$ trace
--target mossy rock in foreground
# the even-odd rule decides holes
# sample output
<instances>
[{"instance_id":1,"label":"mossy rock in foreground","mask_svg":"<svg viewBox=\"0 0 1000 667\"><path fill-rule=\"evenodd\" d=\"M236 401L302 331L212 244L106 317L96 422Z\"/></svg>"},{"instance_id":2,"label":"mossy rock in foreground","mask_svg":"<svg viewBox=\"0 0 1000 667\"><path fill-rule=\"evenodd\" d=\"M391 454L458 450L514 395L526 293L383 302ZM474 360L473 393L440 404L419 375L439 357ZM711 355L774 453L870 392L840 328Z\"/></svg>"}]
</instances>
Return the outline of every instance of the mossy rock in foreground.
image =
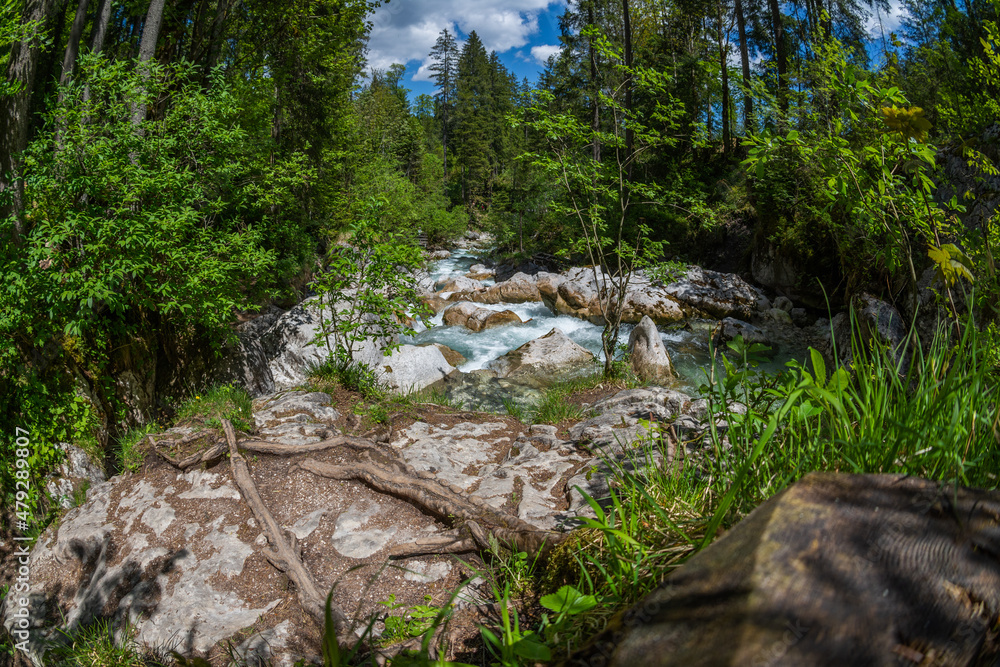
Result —
<instances>
[{"instance_id":1,"label":"mossy rock in foreground","mask_svg":"<svg viewBox=\"0 0 1000 667\"><path fill-rule=\"evenodd\" d=\"M737 526L670 576L659 588L626 612L567 662L571 665L681 665L685 666L732 665L994 665L1000 652L1000 492L969 489L896 475L844 475L813 473L761 505Z\"/></svg>"}]
</instances>

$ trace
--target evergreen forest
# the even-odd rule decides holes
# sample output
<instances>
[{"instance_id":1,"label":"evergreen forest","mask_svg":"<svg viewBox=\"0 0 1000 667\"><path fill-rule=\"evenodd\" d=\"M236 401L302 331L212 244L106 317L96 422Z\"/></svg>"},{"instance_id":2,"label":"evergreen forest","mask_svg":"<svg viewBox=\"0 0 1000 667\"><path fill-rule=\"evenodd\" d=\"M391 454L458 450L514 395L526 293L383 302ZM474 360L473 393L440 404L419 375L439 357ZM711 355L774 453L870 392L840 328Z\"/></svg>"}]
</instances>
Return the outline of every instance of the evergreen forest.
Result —
<instances>
[{"instance_id":1,"label":"evergreen forest","mask_svg":"<svg viewBox=\"0 0 1000 667\"><path fill-rule=\"evenodd\" d=\"M367 62L376 0L0 0L0 427L5 537L22 506L41 531L60 515L43 482L62 459L57 443L76 443L121 474L130 469L123 443L179 418L184 401L209 390L165 381L174 367L193 377L234 346L236 326L273 307L289 309L312 295L344 297L343 276L377 281L372 301L358 300L362 320L395 330L412 294L398 284L400 267L421 264L421 252L447 249L470 232L491 239L489 261L513 267L601 267L621 280L638 272L667 284L692 265L738 275L824 319L873 297L896 308L915 332L916 295L932 281L940 326L915 345L913 368L903 371L873 351L869 367L857 358L840 373L817 357L791 362L793 380L754 373L760 349L737 341L725 363L729 381L707 378L706 397L750 406L747 418L728 437L748 465L683 483L673 479L630 491L633 505L671 506L667 496L693 499L655 531L622 537L604 525L607 548L579 568L589 574L567 592L511 557L500 597L570 595L571 614L542 602L551 615L534 633L506 626L481 635L496 665L556 661L602 626L590 607L613 611L637 600L651 586L615 587L633 576L657 581L684 559L650 544L688 520L683 552L695 552L776 492L811 470L902 473L996 489L1000 352L1000 0L570 0L559 18L560 45L535 80L519 79L476 33L443 29L428 54L435 95L411 93L404 63L377 70ZM331 348L330 383L372 401L365 418L380 422L367 371ZM603 336L606 363L594 381L628 383L616 362L616 328ZM33 446L24 468L34 484L21 497L15 486L20 436L30 431ZM893 32L879 22L893 8L904 18ZM965 407L947 413L937 401L946 394ZM348 341L361 325L334 321ZM605 570L607 554L634 569ZM372 249L359 265L347 248ZM819 453L820 442L835 442L843 451Z\"/></svg>"}]
</instances>

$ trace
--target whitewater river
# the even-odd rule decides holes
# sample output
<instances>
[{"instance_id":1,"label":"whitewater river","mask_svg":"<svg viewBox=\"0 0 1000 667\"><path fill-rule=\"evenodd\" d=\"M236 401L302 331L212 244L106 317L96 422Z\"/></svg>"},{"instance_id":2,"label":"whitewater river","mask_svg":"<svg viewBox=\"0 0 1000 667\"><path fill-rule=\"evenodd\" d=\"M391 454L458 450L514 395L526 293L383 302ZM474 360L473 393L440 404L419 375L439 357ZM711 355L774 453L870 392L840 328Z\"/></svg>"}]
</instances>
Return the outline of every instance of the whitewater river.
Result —
<instances>
[{"instance_id":1,"label":"whitewater river","mask_svg":"<svg viewBox=\"0 0 1000 667\"><path fill-rule=\"evenodd\" d=\"M430 321L431 327L426 329L418 323L418 335L404 339L405 343L441 343L459 352L469 360L458 368L464 372L484 369L489 362L516 348L557 328L578 344L594 353L599 358L603 358L601 347L601 327L584 320L564 315L554 315L542 302L518 304L475 304L480 307L497 311L510 310L529 323L503 326L479 332L473 332L463 327L443 325L441 312ZM705 381L704 369L708 367L709 353L708 341L715 321L689 321L686 326L661 330L661 337L679 376L680 388L695 389ZM430 273L436 282L467 274L472 265L482 260L467 251L456 251L450 258L434 262L430 267ZM623 345L627 344L632 325L622 325L619 341ZM484 280L486 286L494 281Z\"/></svg>"}]
</instances>

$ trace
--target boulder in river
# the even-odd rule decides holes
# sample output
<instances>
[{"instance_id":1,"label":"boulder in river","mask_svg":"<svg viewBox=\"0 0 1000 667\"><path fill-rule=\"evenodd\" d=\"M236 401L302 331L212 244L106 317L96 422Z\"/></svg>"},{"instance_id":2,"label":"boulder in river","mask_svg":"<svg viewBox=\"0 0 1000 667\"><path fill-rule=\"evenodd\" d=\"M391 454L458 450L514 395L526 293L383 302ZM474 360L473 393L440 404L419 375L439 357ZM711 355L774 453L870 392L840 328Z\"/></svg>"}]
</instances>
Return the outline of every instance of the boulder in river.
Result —
<instances>
[{"instance_id":1,"label":"boulder in river","mask_svg":"<svg viewBox=\"0 0 1000 667\"><path fill-rule=\"evenodd\" d=\"M424 346L404 345L383 358L381 365L381 379L392 389L400 393L406 393L422 389L444 378L456 369L449 363L440 349L434 346Z\"/></svg>"},{"instance_id":2,"label":"boulder in river","mask_svg":"<svg viewBox=\"0 0 1000 667\"><path fill-rule=\"evenodd\" d=\"M474 280L480 280L491 279L495 277L495 270L480 263L471 266L466 276L467 277Z\"/></svg>"},{"instance_id":3,"label":"boulder in river","mask_svg":"<svg viewBox=\"0 0 1000 667\"><path fill-rule=\"evenodd\" d=\"M508 279L490 286L485 289L461 295L467 300L488 304L509 303L513 304L543 301L535 281L534 277L523 273L517 273Z\"/></svg>"},{"instance_id":4,"label":"boulder in river","mask_svg":"<svg viewBox=\"0 0 1000 667\"><path fill-rule=\"evenodd\" d=\"M742 319L749 319L770 309L770 302L763 293L735 274L724 274L693 266L688 269L685 278L667 285L665 292L696 313L703 313L714 318L736 317Z\"/></svg>"},{"instance_id":5,"label":"boulder in river","mask_svg":"<svg viewBox=\"0 0 1000 667\"><path fill-rule=\"evenodd\" d=\"M535 282L540 294L541 299L547 308L553 312L558 312L556 304L559 298L558 290L560 285L567 279L564 276L559 274L546 272L539 272L535 277Z\"/></svg>"},{"instance_id":6,"label":"boulder in river","mask_svg":"<svg viewBox=\"0 0 1000 667\"><path fill-rule=\"evenodd\" d=\"M630 334L628 347L632 367L638 376L645 381L658 382L664 382L670 380L673 376L672 366L667 352L656 326L648 316L644 316Z\"/></svg>"},{"instance_id":7,"label":"boulder in river","mask_svg":"<svg viewBox=\"0 0 1000 667\"><path fill-rule=\"evenodd\" d=\"M459 275L457 276L452 276L438 282L435 286L439 292L454 293L475 292L481 290L483 286L482 282L478 280L474 280L465 276Z\"/></svg>"},{"instance_id":8,"label":"boulder in river","mask_svg":"<svg viewBox=\"0 0 1000 667\"><path fill-rule=\"evenodd\" d=\"M509 324L522 324L523 322L517 314L509 310L497 311L479 307L469 302L459 302L447 308L442 315L444 324L452 326L463 326L473 332L477 332Z\"/></svg>"},{"instance_id":9,"label":"boulder in river","mask_svg":"<svg viewBox=\"0 0 1000 667\"><path fill-rule=\"evenodd\" d=\"M603 311L598 284L604 285L607 278L603 273L599 272L595 281L593 269L585 267L569 269L564 275L545 273L539 273L536 277L536 283L542 299L548 308L558 314L569 315L603 325ZM629 286L622 308L622 321L626 323L638 323L643 317L649 316L657 326L684 320L685 314L679 302L665 291L636 275Z\"/></svg>"},{"instance_id":10,"label":"boulder in river","mask_svg":"<svg viewBox=\"0 0 1000 667\"><path fill-rule=\"evenodd\" d=\"M447 346L440 343L432 343L428 344L423 344L423 346L432 345L441 351L442 354L448 363L452 366L457 367L467 362L467 358L459 352Z\"/></svg>"},{"instance_id":11,"label":"boulder in river","mask_svg":"<svg viewBox=\"0 0 1000 667\"><path fill-rule=\"evenodd\" d=\"M814 472L756 508L748 517L668 577L653 593L609 622L607 629L567 660L566 665L649 666L768 665L809 666L994 665L1000 655L995 625L1000 602L1000 494L897 475L851 475Z\"/></svg>"},{"instance_id":12,"label":"boulder in river","mask_svg":"<svg viewBox=\"0 0 1000 667\"><path fill-rule=\"evenodd\" d=\"M748 344L769 344L769 340L767 334L761 329L751 324L731 317L727 317L720 321L713 333L713 341L716 346L720 347L739 336Z\"/></svg>"},{"instance_id":13,"label":"boulder in river","mask_svg":"<svg viewBox=\"0 0 1000 667\"><path fill-rule=\"evenodd\" d=\"M490 362L487 367L503 377L510 377L524 375L530 375L544 381L551 381L579 372L593 363L594 355L573 341L557 328L553 328L550 332L521 346Z\"/></svg>"},{"instance_id":14,"label":"boulder in river","mask_svg":"<svg viewBox=\"0 0 1000 667\"><path fill-rule=\"evenodd\" d=\"M661 325L681 321L685 318L683 310L678 302L661 288L647 286L630 289L623 304L622 321L628 323L640 322L645 317L650 318L654 324Z\"/></svg>"}]
</instances>

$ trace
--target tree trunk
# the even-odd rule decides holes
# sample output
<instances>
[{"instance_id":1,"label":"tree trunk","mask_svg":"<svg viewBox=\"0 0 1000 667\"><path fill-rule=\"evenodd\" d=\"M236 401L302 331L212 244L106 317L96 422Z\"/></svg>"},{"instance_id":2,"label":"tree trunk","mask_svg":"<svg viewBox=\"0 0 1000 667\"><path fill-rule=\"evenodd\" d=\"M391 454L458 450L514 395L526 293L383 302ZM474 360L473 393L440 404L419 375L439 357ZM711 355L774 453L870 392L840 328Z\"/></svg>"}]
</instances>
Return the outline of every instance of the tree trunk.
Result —
<instances>
[{"instance_id":1,"label":"tree trunk","mask_svg":"<svg viewBox=\"0 0 1000 667\"><path fill-rule=\"evenodd\" d=\"M788 88L787 57L783 24L779 0L769 0L769 5L771 16L773 35L775 46L777 71L778 75L778 98L780 110L785 113L788 109Z\"/></svg>"},{"instance_id":2,"label":"tree trunk","mask_svg":"<svg viewBox=\"0 0 1000 667\"><path fill-rule=\"evenodd\" d=\"M593 139L592 144L592 158L595 163L599 163L601 159L601 143L598 136L600 124L599 87L596 51L593 46L593 39L588 40L588 48L591 82L591 127ZM593 0L588 5L588 25L594 25L595 19L594 15Z\"/></svg>"},{"instance_id":3,"label":"tree trunk","mask_svg":"<svg viewBox=\"0 0 1000 667\"><path fill-rule=\"evenodd\" d=\"M208 59L206 63L205 76L206 82L212 70L217 66L221 49L223 29L227 18L231 0L218 0L216 15L212 27L212 31L208 53Z\"/></svg>"},{"instance_id":4,"label":"tree trunk","mask_svg":"<svg viewBox=\"0 0 1000 667\"><path fill-rule=\"evenodd\" d=\"M102 52L110 18L112 0L101 0L99 7L97 11L91 37L91 51L96 54Z\"/></svg>"},{"instance_id":5,"label":"tree trunk","mask_svg":"<svg viewBox=\"0 0 1000 667\"><path fill-rule=\"evenodd\" d=\"M724 37L722 7L720 3L717 7L717 35L722 81L722 129L723 155L728 157L730 149L730 136L731 132L730 123L728 61L727 63L728 45Z\"/></svg>"},{"instance_id":6,"label":"tree trunk","mask_svg":"<svg viewBox=\"0 0 1000 667\"><path fill-rule=\"evenodd\" d=\"M107 27L110 19L112 0L100 0L100 2L95 17L91 35L91 53L98 54L102 52L107 31ZM83 96L83 102L86 103L90 101L90 90L89 85L85 85ZM89 123L89 119L84 121Z\"/></svg>"},{"instance_id":7,"label":"tree trunk","mask_svg":"<svg viewBox=\"0 0 1000 667\"><path fill-rule=\"evenodd\" d=\"M632 176L632 157L634 150L634 131L631 125L631 119L633 112L633 97L632 93L633 81L631 70L633 64L632 41L632 31L629 6L629 0L622 0L624 39L624 52L625 66L629 71L626 76L625 87L625 110L629 118L626 128L626 143L625 158L627 165L627 176L630 180Z\"/></svg>"},{"instance_id":8,"label":"tree trunk","mask_svg":"<svg viewBox=\"0 0 1000 667\"><path fill-rule=\"evenodd\" d=\"M79 51L79 45L83 30L87 17L87 11L89 0L79 0L77 11L70 32L62 65L62 70L59 82L60 86L64 86L68 82L71 77ZM59 104L63 99L63 91L59 92Z\"/></svg>"},{"instance_id":9,"label":"tree trunk","mask_svg":"<svg viewBox=\"0 0 1000 667\"><path fill-rule=\"evenodd\" d=\"M142 77L144 81L148 79L149 71L145 64L153 58L160 30L165 0L151 0L143 27L138 57ZM137 100L133 103L132 116L132 125L137 128L145 118L147 109L145 104L141 99L145 97L146 89L137 90Z\"/></svg>"},{"instance_id":10,"label":"tree trunk","mask_svg":"<svg viewBox=\"0 0 1000 667\"><path fill-rule=\"evenodd\" d=\"M753 100L750 91L750 67L746 26L746 19L742 0L735 0L735 8L738 30L742 70L742 81L744 89L744 134L749 133L752 124Z\"/></svg>"},{"instance_id":11,"label":"tree trunk","mask_svg":"<svg viewBox=\"0 0 1000 667\"><path fill-rule=\"evenodd\" d=\"M201 60L205 52L206 32L210 33L210 27L207 23L206 15L208 6L208 0L199 0L193 19L193 27L192 34L187 51L187 59L192 62L197 63Z\"/></svg>"},{"instance_id":12,"label":"tree trunk","mask_svg":"<svg viewBox=\"0 0 1000 667\"><path fill-rule=\"evenodd\" d=\"M19 154L27 147L31 113L31 102L41 50L41 40L33 36L22 42L13 44L9 54L8 81L20 83L21 89L16 93L0 100L5 112L0 115L0 193L11 191L11 201L0 208L0 217L8 217L11 213L15 214L13 243L18 245L25 231L23 214L23 184L20 180ZM42 24L49 18L54 8L54 0L29 0L23 15L23 22Z\"/></svg>"},{"instance_id":13,"label":"tree trunk","mask_svg":"<svg viewBox=\"0 0 1000 667\"><path fill-rule=\"evenodd\" d=\"M443 167L444 181L447 182L448 170L448 109L448 91L446 86L443 91L442 96L442 133L443 155Z\"/></svg>"}]
</instances>

